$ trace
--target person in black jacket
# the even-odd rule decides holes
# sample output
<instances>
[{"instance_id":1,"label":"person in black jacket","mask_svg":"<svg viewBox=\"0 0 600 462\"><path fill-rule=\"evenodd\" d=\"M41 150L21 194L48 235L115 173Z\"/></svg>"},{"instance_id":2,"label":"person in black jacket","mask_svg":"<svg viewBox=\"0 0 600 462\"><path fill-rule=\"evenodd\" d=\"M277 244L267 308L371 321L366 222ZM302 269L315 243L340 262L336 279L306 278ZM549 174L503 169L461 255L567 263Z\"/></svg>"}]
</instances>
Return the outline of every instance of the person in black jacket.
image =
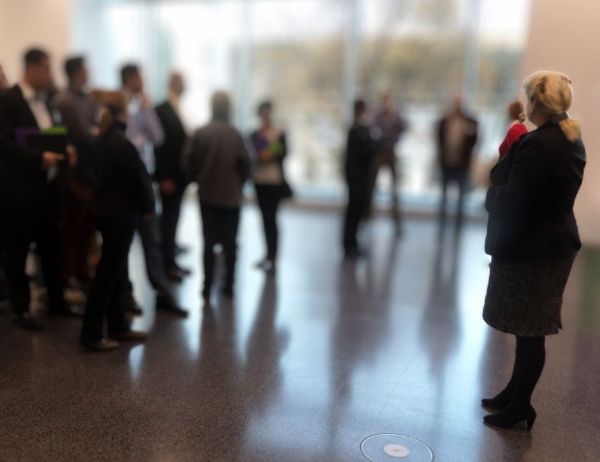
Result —
<instances>
[{"instance_id":1,"label":"person in black jacket","mask_svg":"<svg viewBox=\"0 0 600 462\"><path fill-rule=\"evenodd\" d=\"M162 207L160 222L163 256L167 277L172 281L179 281L182 277L190 274L189 270L179 267L176 261L176 232L179 219L182 200L187 184L182 165L182 155L187 136L180 112L180 99L184 91L184 83L183 76L178 73L173 73L170 78L168 99L156 107L155 111L162 126L164 134L164 140L162 144L155 146L155 155L156 163L154 177L158 183Z\"/></svg>"},{"instance_id":2,"label":"person in black jacket","mask_svg":"<svg viewBox=\"0 0 600 462\"><path fill-rule=\"evenodd\" d=\"M143 341L146 337L146 333L132 330L125 314L125 304L127 295L128 275L127 271L128 255L139 215L150 216L154 211L154 201L150 178L136 148L128 140L125 134L127 115L127 103L124 94L115 92L102 94L104 109L100 126L101 133L98 142L98 164L99 179L94 207L95 222L102 235L102 255L90 288L81 334L80 341L84 347L97 351L106 351L119 347L117 340L128 341ZM104 332L103 326L106 319L108 338Z\"/></svg>"},{"instance_id":3,"label":"person in black jacket","mask_svg":"<svg viewBox=\"0 0 600 462\"><path fill-rule=\"evenodd\" d=\"M456 230L462 226L464 200L469 183L469 178L474 148L477 142L478 132L478 124L476 120L465 113L461 99L457 97L454 100L452 109L439 121L437 128L437 134L438 150L437 154L442 183L442 194L439 211L440 227L445 226L447 214L447 194L449 186L453 184L457 186L459 194L456 215Z\"/></svg>"},{"instance_id":4,"label":"person in black jacket","mask_svg":"<svg viewBox=\"0 0 600 462\"><path fill-rule=\"evenodd\" d=\"M3 306L7 301L7 294L5 278L4 260L4 256L3 243L0 235L0 311L3 307ZM0 64L0 92L5 90L9 87L8 81L5 74L2 66Z\"/></svg>"},{"instance_id":5,"label":"person in black jacket","mask_svg":"<svg viewBox=\"0 0 600 462\"><path fill-rule=\"evenodd\" d=\"M345 175L348 191L348 201L345 213L343 237L343 245L346 257L354 258L362 255L357 236L361 220L364 216L369 206L370 190L370 173L376 146L370 132L370 128L366 121L367 111L367 104L361 100L357 100L354 104L354 122L348 134L345 163Z\"/></svg>"},{"instance_id":6,"label":"person in black jacket","mask_svg":"<svg viewBox=\"0 0 600 462\"><path fill-rule=\"evenodd\" d=\"M54 87L48 53L37 48L26 51L24 58L24 75L21 82L0 94L0 220L3 224L0 231L6 254L6 269L10 301L15 314L15 324L23 329L40 330L41 326L29 313L30 295L29 280L25 270L26 260L31 243L35 241L41 259L43 276L48 296L48 311L50 315L68 314L69 310L64 301L57 225L58 209L58 186L57 177L60 170L64 168L65 154L29 148L26 134L55 126L54 114L49 105L48 95Z\"/></svg>"},{"instance_id":7,"label":"person in black jacket","mask_svg":"<svg viewBox=\"0 0 600 462\"><path fill-rule=\"evenodd\" d=\"M531 404L531 396L542 372L545 360L545 336L558 333L561 326L561 308L563 292L576 254L581 245L573 209L573 205L582 182L586 158L578 123L567 116L573 97L571 80L563 74L544 71L535 73L525 80L524 87L527 98L527 114L530 121L539 128L521 138L491 172L492 185L487 193L486 204L489 217L485 251L492 256L489 281L483 315L485 321L493 328L516 336L517 342L514 369L508 385L495 397L482 400L482 405L499 411L485 417L485 423L500 427L510 427L525 420L531 429L537 415Z\"/></svg>"}]
</instances>

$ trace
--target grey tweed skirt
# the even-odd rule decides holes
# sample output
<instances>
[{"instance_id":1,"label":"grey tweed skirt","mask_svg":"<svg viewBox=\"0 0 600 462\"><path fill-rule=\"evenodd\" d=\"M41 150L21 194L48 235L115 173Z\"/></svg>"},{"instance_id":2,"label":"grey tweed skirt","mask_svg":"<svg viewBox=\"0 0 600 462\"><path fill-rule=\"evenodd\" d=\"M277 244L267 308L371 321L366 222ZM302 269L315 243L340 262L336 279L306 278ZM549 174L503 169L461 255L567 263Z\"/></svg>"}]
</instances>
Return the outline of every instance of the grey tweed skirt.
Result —
<instances>
[{"instance_id":1,"label":"grey tweed skirt","mask_svg":"<svg viewBox=\"0 0 600 462\"><path fill-rule=\"evenodd\" d=\"M565 259L533 262L499 262L493 258L490 268L490 273L483 314L484 321L492 327L503 332L526 337L541 336L557 334L562 327L561 312L563 293L570 273L574 258L570 257Z\"/></svg>"}]
</instances>

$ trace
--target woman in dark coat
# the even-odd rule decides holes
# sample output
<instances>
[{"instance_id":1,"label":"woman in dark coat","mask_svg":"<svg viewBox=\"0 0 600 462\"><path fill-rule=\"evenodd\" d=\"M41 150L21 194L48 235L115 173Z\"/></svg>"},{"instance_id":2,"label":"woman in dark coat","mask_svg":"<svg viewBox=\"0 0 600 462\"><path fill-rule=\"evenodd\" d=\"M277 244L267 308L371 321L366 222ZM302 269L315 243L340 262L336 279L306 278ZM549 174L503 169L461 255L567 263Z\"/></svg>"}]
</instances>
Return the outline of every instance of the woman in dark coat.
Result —
<instances>
[{"instance_id":1,"label":"woman in dark coat","mask_svg":"<svg viewBox=\"0 0 600 462\"><path fill-rule=\"evenodd\" d=\"M98 170L99 176L94 207L95 220L102 237L102 255L90 288L80 340L83 346L93 351L109 351L119 346L118 341L144 341L147 333L132 330L125 314L125 300L127 293L128 278L127 274L128 256L138 214L148 216L154 213L154 200L150 178L135 147L129 142L125 135L127 115L127 101L121 93L113 92L100 95L104 107L98 142ZM107 333L103 332L106 320Z\"/></svg>"},{"instance_id":2,"label":"woman in dark coat","mask_svg":"<svg viewBox=\"0 0 600 462\"><path fill-rule=\"evenodd\" d=\"M561 326L561 309L563 292L576 254L581 245L573 209L573 205L582 181L585 164L585 150L581 138L579 124L567 115L573 97L571 80L565 75L555 72L539 71L525 80L524 87L527 98L527 117L538 129L522 137L499 162L491 174L492 185L487 194L486 205L489 217L485 251L492 256L489 281L483 316L485 321L495 329L516 336L516 355L512 376L507 386L495 397L482 400L484 406L498 411L483 418L486 424L500 427L510 427L525 420L530 430L537 415L531 404L531 396L542 372L545 360L545 336L559 333Z\"/></svg>"}]
</instances>

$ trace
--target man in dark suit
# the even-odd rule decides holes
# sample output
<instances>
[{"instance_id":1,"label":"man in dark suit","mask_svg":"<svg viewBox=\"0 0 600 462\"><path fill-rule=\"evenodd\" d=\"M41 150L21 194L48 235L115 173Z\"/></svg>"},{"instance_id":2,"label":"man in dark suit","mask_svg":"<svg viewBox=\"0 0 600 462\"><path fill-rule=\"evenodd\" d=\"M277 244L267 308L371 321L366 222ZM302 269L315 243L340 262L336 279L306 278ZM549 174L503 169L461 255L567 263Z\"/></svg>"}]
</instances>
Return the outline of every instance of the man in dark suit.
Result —
<instances>
[{"instance_id":1,"label":"man in dark suit","mask_svg":"<svg viewBox=\"0 0 600 462\"><path fill-rule=\"evenodd\" d=\"M160 220L163 254L165 269L170 280L176 280L182 276L188 275L190 272L178 266L175 259L176 247L176 234L182 200L187 184L182 168L182 153L187 137L186 131L180 115L180 100L184 90L184 80L182 74L174 73L170 76L168 99L156 107L156 113L162 126L164 134L164 139L163 143L155 147L155 156L156 164L154 176L159 186L162 205L162 212Z\"/></svg>"},{"instance_id":2,"label":"man in dark suit","mask_svg":"<svg viewBox=\"0 0 600 462\"><path fill-rule=\"evenodd\" d=\"M456 216L456 229L462 226L464 198L468 187L470 170L473 156L473 151L477 141L478 131L478 122L465 114L461 99L457 97L454 101L451 109L440 121L437 128L438 158L442 181L442 197L440 207L440 224L443 228L446 221L447 211L447 195L448 187L452 184L456 184L459 194Z\"/></svg>"},{"instance_id":3,"label":"man in dark suit","mask_svg":"<svg viewBox=\"0 0 600 462\"><path fill-rule=\"evenodd\" d=\"M6 251L6 266L10 301L14 309L16 326L26 329L38 330L42 328L29 313L30 294L28 277L25 270L30 244L34 241L41 259L43 274L48 296L48 313L54 315L67 313L60 277L60 258L57 235L56 179L57 173L63 166L65 155L57 152L30 149L27 145L25 131L51 128L54 124L53 115L48 103L48 93L54 88L50 66L49 55L41 49L31 49L24 55L24 75L21 82L0 94L0 213L3 226L0 230Z\"/></svg>"}]
</instances>

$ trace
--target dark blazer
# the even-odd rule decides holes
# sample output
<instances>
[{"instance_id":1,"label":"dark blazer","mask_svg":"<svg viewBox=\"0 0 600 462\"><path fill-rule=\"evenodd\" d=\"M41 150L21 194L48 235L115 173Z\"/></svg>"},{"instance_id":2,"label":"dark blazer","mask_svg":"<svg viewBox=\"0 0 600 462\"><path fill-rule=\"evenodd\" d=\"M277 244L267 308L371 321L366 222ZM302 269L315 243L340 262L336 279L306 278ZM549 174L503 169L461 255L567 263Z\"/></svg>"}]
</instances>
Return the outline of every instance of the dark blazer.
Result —
<instances>
[{"instance_id":1,"label":"dark blazer","mask_svg":"<svg viewBox=\"0 0 600 462\"><path fill-rule=\"evenodd\" d=\"M547 123L521 138L491 172L492 185L487 194L486 205L489 215L486 242L486 252L499 260L516 261L534 261L558 259L574 256L581 246L578 230L573 210L573 205L582 181L586 159L585 148L581 141L572 142L567 139L557 123Z\"/></svg>"},{"instance_id":2,"label":"dark blazer","mask_svg":"<svg viewBox=\"0 0 600 462\"><path fill-rule=\"evenodd\" d=\"M459 162L455 165L449 165L447 159L446 132L446 127L450 116L446 116L439 121L437 129L438 153L438 161L442 169L451 168L469 169L471 164L474 148L477 142L478 130L478 124L476 120L465 115L462 116L467 124L468 128L463 138L462 149Z\"/></svg>"},{"instance_id":3,"label":"dark blazer","mask_svg":"<svg viewBox=\"0 0 600 462\"><path fill-rule=\"evenodd\" d=\"M370 178L371 166L377 145L370 133L370 128L366 125L353 125L349 131L347 139L345 163L345 176L347 183L350 188L367 188Z\"/></svg>"},{"instance_id":4,"label":"dark blazer","mask_svg":"<svg viewBox=\"0 0 600 462\"><path fill-rule=\"evenodd\" d=\"M150 177L135 147L127 138L125 134L125 124L117 122L106 132L98 138L97 163L99 174L94 210L96 214L104 216L131 216L137 214L148 214L153 213L155 208L153 191Z\"/></svg>"},{"instance_id":5,"label":"dark blazer","mask_svg":"<svg viewBox=\"0 0 600 462\"><path fill-rule=\"evenodd\" d=\"M19 86L16 85L0 93L0 210L26 210L32 208L38 209L43 206L47 188L47 178L46 173L42 166L42 153L30 150L17 143L16 136L17 129L34 129L38 128L37 122L26 101Z\"/></svg>"},{"instance_id":6,"label":"dark blazer","mask_svg":"<svg viewBox=\"0 0 600 462\"><path fill-rule=\"evenodd\" d=\"M185 176L182 169L182 156L187 137L185 129L176 111L170 102L166 101L156 107L156 113L162 126L164 133L164 142L159 146L155 146L155 155L156 163L154 176L156 181L160 181L170 179L180 185L186 185Z\"/></svg>"}]
</instances>

